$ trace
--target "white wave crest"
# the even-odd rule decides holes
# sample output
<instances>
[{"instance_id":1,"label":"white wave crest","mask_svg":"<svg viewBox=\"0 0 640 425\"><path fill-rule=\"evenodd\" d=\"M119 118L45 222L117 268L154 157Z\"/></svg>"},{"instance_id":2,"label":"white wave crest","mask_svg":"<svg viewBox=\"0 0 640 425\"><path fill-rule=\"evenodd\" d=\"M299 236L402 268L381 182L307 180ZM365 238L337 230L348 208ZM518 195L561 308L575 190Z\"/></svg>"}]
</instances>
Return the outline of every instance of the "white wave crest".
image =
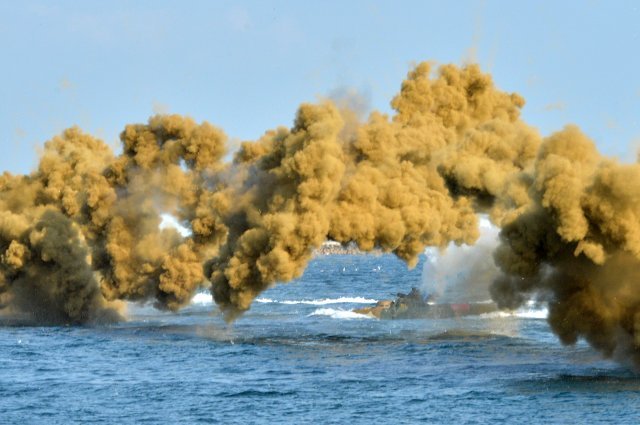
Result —
<instances>
[{"instance_id":1,"label":"white wave crest","mask_svg":"<svg viewBox=\"0 0 640 425\"><path fill-rule=\"evenodd\" d=\"M520 309L515 311L516 316L521 318L542 319L546 319L548 316L548 308L536 309L532 309L526 308L528 309Z\"/></svg>"},{"instance_id":2,"label":"white wave crest","mask_svg":"<svg viewBox=\"0 0 640 425\"><path fill-rule=\"evenodd\" d=\"M487 318L508 318L513 317L529 319L546 319L548 316L548 309L544 308L540 309L530 308L521 308L521 309L510 311L499 311L480 315L480 317Z\"/></svg>"},{"instance_id":3,"label":"white wave crest","mask_svg":"<svg viewBox=\"0 0 640 425\"><path fill-rule=\"evenodd\" d=\"M291 305L301 304L321 306L321 305L340 304L373 304L377 303L377 300L360 297L340 297L338 298L331 298L308 300L283 300L279 301L268 298L257 298L255 301L259 303L273 303Z\"/></svg>"},{"instance_id":4,"label":"white wave crest","mask_svg":"<svg viewBox=\"0 0 640 425\"><path fill-rule=\"evenodd\" d=\"M308 315L308 317L315 316L327 316L336 319L372 319L372 317L347 310L328 308L319 308L313 312Z\"/></svg>"}]
</instances>

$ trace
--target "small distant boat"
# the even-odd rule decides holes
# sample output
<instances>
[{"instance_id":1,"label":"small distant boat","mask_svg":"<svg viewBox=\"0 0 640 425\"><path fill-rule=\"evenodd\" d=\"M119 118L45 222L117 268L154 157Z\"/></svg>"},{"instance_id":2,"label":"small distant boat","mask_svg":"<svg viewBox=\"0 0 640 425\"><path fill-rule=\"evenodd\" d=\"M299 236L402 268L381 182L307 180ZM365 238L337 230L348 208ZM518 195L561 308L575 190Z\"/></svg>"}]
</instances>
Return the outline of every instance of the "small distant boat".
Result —
<instances>
[{"instance_id":1,"label":"small distant boat","mask_svg":"<svg viewBox=\"0 0 640 425\"><path fill-rule=\"evenodd\" d=\"M366 315L380 319L411 319L426 318L435 319L452 318L466 316L479 315L498 311L498 307L494 302L480 303L435 303L431 297L424 297L417 288L413 288L409 294L398 293L396 300L386 300L380 301L374 306L355 309L354 312Z\"/></svg>"}]
</instances>

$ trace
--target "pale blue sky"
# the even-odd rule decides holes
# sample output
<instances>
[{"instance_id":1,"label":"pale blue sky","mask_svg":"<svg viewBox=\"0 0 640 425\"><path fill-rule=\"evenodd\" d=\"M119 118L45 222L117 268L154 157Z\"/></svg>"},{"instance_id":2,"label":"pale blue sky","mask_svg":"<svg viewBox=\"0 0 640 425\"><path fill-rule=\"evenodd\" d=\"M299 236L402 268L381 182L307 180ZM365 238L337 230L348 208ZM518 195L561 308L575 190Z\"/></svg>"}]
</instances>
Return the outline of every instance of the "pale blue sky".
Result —
<instances>
[{"instance_id":1,"label":"pale blue sky","mask_svg":"<svg viewBox=\"0 0 640 425\"><path fill-rule=\"evenodd\" d=\"M144 122L155 112L181 113L221 126L232 138L255 139L268 129L280 125L290 125L298 104L345 89L355 89L369 100L369 108L389 110L388 104L412 64L423 60L460 63L474 57L504 91L517 91L527 99L523 117L545 135L571 122L583 128L605 153L631 161L640 142L640 12L636 2L587 1L583 2L444 1L296 1L190 2L164 1L0 1L0 51L2 55L0 98L0 170L27 173L37 163L37 147L68 126L77 125L115 145L125 123Z\"/></svg>"}]
</instances>

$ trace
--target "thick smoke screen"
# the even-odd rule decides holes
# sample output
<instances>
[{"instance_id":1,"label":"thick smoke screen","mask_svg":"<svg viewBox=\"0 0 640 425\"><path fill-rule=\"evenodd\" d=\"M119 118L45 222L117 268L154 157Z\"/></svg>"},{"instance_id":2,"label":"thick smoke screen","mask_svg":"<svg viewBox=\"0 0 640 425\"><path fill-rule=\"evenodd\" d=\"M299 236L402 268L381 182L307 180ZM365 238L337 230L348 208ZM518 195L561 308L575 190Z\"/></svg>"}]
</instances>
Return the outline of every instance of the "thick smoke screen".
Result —
<instances>
[{"instance_id":1,"label":"thick smoke screen","mask_svg":"<svg viewBox=\"0 0 640 425\"><path fill-rule=\"evenodd\" d=\"M121 134L122 154L116 156L104 142L74 127L46 142L37 169L28 175L0 175L0 308L5 317L25 317L34 323L90 323L121 318L121 301L152 301L158 309L179 310L199 288L210 287L216 303L230 322L249 309L253 300L265 289L301 276L316 247L328 239L356 243L361 250L379 249L396 254L412 268L427 246L442 250L449 245L472 245L479 239L479 216L488 217L500 230L498 245L490 255L497 267L483 284L502 308L515 308L533 297L549 303L549 324L565 344L584 338L605 355L640 365L640 282L640 165L619 163L599 155L593 142L572 124L545 138L519 117L525 102L518 94L501 92L478 66L444 66L436 69L424 62L412 70L391 102L393 115L372 111L367 118L344 102L323 101L298 107L292 126L267 130L259 140L243 142L229 161L224 130L177 115L156 115L145 124L127 125ZM191 231L184 234L161 224L167 214Z\"/></svg>"}]
</instances>

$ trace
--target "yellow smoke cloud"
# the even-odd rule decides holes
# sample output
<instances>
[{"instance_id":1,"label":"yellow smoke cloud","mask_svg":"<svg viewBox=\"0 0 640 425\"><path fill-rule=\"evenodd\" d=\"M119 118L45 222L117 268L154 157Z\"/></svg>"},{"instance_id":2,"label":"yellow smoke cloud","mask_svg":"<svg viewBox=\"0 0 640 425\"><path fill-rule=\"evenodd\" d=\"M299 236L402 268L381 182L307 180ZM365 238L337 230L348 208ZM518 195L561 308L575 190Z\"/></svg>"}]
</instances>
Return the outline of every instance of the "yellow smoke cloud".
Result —
<instances>
[{"instance_id":1,"label":"yellow smoke cloud","mask_svg":"<svg viewBox=\"0 0 640 425\"><path fill-rule=\"evenodd\" d=\"M412 266L426 247L474 243L478 236L478 212L487 213L502 230L494 259L502 272L491 287L492 296L501 306L513 308L534 296L549 302L551 327L566 344L583 337L607 356L619 356L640 365L640 294L638 283L640 262L640 164L623 165L599 155L593 142L572 125L544 139L519 117L525 101L518 95L499 91L478 66L443 66L436 70L424 62L410 72L391 104L395 113L387 115L374 111L366 118L343 103L301 104L292 127L268 130L260 140L244 142L230 163L225 161L227 137L219 128L176 115L155 115L145 124L127 125L121 135L123 153L115 157L106 144L74 127L46 143L38 168L29 176L0 175L0 310L5 314L22 314L34 321L73 323L118 319L118 300L153 301L158 308L177 310L188 302L198 288L210 285L215 300L229 321L246 311L259 293L277 283L300 277L313 252L327 237L343 243L355 242L362 250L381 249L395 254ZM162 214L170 214L192 231L187 237L160 225Z\"/></svg>"}]
</instances>

